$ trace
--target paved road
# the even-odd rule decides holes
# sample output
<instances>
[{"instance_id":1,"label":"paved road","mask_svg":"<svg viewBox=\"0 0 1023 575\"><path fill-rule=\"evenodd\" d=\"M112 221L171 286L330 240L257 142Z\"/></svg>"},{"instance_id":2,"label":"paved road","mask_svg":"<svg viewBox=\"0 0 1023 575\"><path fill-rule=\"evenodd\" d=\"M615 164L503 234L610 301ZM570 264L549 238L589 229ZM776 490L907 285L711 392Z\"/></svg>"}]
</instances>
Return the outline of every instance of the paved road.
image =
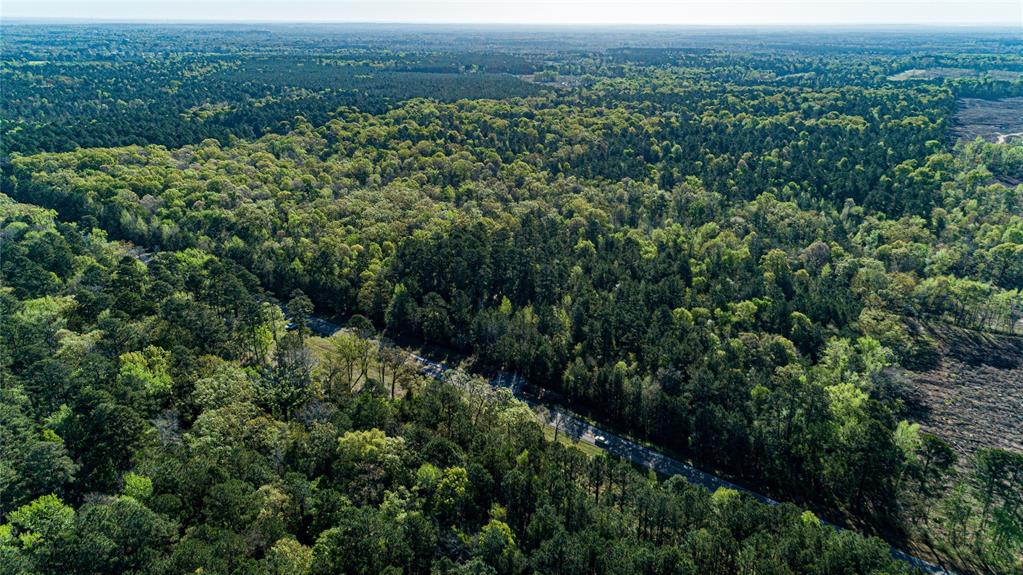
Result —
<instances>
[{"instance_id":1,"label":"paved road","mask_svg":"<svg viewBox=\"0 0 1023 575\"><path fill-rule=\"evenodd\" d=\"M726 488L744 492L765 504L778 505L777 501L744 488L629 440L600 429L557 408L549 408L549 414L545 416L547 426L556 427L562 432L578 441L582 441L597 446L605 451L666 476L681 475L689 482L703 487L712 492L720 488ZM597 437L603 438L598 444Z\"/></svg>"},{"instance_id":2,"label":"paved road","mask_svg":"<svg viewBox=\"0 0 1023 575\"><path fill-rule=\"evenodd\" d=\"M311 331L322 337L328 337L343 329L340 325L330 322L322 318L316 316L307 317L307 325Z\"/></svg>"},{"instance_id":3,"label":"paved road","mask_svg":"<svg viewBox=\"0 0 1023 575\"><path fill-rule=\"evenodd\" d=\"M595 426L561 408L553 406L545 406L546 414L541 416L547 426L556 427L576 440L591 444L607 452L667 476L680 475L691 483L702 486L711 491L724 487L745 493L763 503L777 506L779 502L665 455ZM440 381L461 381L462 377L452 378L460 372L455 368L428 359L411 352L407 352L410 360L417 365L422 374ZM494 388L509 388L514 396L534 408L539 407L539 403L523 396L522 391L527 382L522 376L501 371L489 382ZM920 559L893 547L891 554L930 575L958 575L953 571ZM306 322L310 330L320 336L328 337L342 330L342 326L317 316L310 316ZM153 253L136 250L128 254L147 265ZM597 437L604 438L598 444ZM286 307L280 307L287 314Z\"/></svg>"},{"instance_id":4,"label":"paved road","mask_svg":"<svg viewBox=\"0 0 1023 575\"><path fill-rule=\"evenodd\" d=\"M690 483L701 486L712 492L720 488L729 488L746 494L767 505L779 505L776 500L728 481L647 447L593 425L579 417L560 407L545 405L540 417L547 426L558 429L576 440L585 442L640 466L653 470L665 476L681 475ZM417 365L420 373L439 381L463 381L465 374L458 369L428 359L412 352L407 352L410 361ZM521 375L501 372L488 381L494 388L509 388L514 396L534 408L541 407L540 403L524 396L522 391L528 382ZM891 551L893 556L908 563L922 572L933 575L958 575L953 571L923 560L893 547ZM318 317L309 317L308 326L314 333L326 337L343 330L341 326ZM828 521L822 521L836 529L842 529Z\"/></svg>"},{"instance_id":5,"label":"paved road","mask_svg":"<svg viewBox=\"0 0 1023 575\"><path fill-rule=\"evenodd\" d=\"M774 506L780 504L776 500L728 481L678 460L593 425L562 408L548 405L540 417L547 426L556 427L577 441L583 441L640 466L651 469L665 476L681 475L689 482L703 487L712 492L723 487L742 492L765 504ZM458 370L410 352L408 357L419 366L420 373L441 381L458 381L462 379L453 377ZM536 408L539 403L523 396L522 391L527 382L522 376L501 371L489 383L496 388L508 388L516 398ZM892 546L891 550L892 556L906 562L923 572L933 575L957 575L955 572L911 555ZM822 522L837 529L841 528L827 521ZM598 436L603 439L598 443Z\"/></svg>"}]
</instances>

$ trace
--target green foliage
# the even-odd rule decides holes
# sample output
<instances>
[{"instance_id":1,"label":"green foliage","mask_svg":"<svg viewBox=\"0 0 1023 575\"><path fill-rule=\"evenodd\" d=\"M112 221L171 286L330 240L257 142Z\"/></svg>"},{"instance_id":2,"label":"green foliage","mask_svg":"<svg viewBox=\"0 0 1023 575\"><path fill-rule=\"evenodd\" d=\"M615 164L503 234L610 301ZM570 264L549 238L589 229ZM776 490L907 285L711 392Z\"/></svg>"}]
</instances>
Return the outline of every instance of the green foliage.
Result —
<instances>
[{"instance_id":1,"label":"green foliage","mask_svg":"<svg viewBox=\"0 0 1023 575\"><path fill-rule=\"evenodd\" d=\"M389 437L378 428L364 431L348 431L339 438L334 466L338 477L351 485L351 492L359 495L358 501L379 501L387 487L400 479L405 474L404 461L407 457L404 437Z\"/></svg>"},{"instance_id":2,"label":"green foliage","mask_svg":"<svg viewBox=\"0 0 1023 575\"><path fill-rule=\"evenodd\" d=\"M116 316L106 308L84 316L60 299L12 301L28 312L16 317L51 335L13 340L17 346L38 346L64 361L74 385L60 392L28 383L48 354L6 366L2 415L13 440L4 435L4 523L0 525L0 554L5 566L26 573L163 573L198 572L315 573L411 573L640 572L651 556L706 572L729 570L738 562L781 561L795 571L814 570L818 556L837 566L871 564L888 573L900 570L884 548L822 530L809 534L795 507L768 509L734 492L711 495L676 478L661 484L603 456L589 464L581 453L544 440L530 409L472 379L460 387L403 376L393 401L372 386L355 393L329 393L329 371L314 370L301 375L312 382L287 410L265 393L278 377L296 377L283 354L300 352L297 334L278 337L277 347L291 345L293 350L238 354L249 347L231 341L251 337L243 314L222 324L230 337L215 346L219 355L203 355L211 343L197 337L209 323L176 323L161 308L183 294L200 304L227 307L201 288L209 281L232 282L213 257L193 252L158 256L138 278L165 299ZM774 559L751 538L768 530L795 548L814 543L819 553ZM118 266L113 243L89 246L90 260ZM384 352L346 335L358 358ZM629 378L633 368L620 361L612 377ZM26 449L50 450L54 458L24 455ZM179 279L163 268L181 264L187 269ZM68 499L39 492L57 484ZM752 521L761 521L742 535L729 530ZM707 555L701 545L737 550ZM521 313L527 324L543 319ZM243 289L240 299L258 295Z\"/></svg>"},{"instance_id":3,"label":"green foliage","mask_svg":"<svg viewBox=\"0 0 1023 575\"><path fill-rule=\"evenodd\" d=\"M313 559L313 551L292 538L283 538L275 543L270 549L267 555L263 560L265 564L265 572L269 575L306 575L310 573Z\"/></svg>"},{"instance_id":4,"label":"green foliage","mask_svg":"<svg viewBox=\"0 0 1023 575\"><path fill-rule=\"evenodd\" d=\"M53 541L63 532L69 529L73 524L75 516L74 509L64 504L60 499L53 495L47 495L36 499L30 503L15 510L9 514L8 521L11 527L10 536L16 537L21 547L30 551L35 547L41 547Z\"/></svg>"},{"instance_id":5,"label":"green foliage","mask_svg":"<svg viewBox=\"0 0 1023 575\"><path fill-rule=\"evenodd\" d=\"M130 472L124 476L124 485L123 494L136 500L143 503L150 498L153 492L153 484L150 478Z\"/></svg>"},{"instance_id":6,"label":"green foliage","mask_svg":"<svg viewBox=\"0 0 1023 575\"><path fill-rule=\"evenodd\" d=\"M562 573L905 572L880 541L822 527L818 517L788 504L768 509L729 489L708 494L675 478L662 482L605 457L592 458L545 440L530 409L476 379L427 383L383 337L471 356L475 370L516 372L538 393L771 493L880 532L915 536L943 521L938 544L969 569L1019 572L1021 465L1013 452L981 450L958 477L954 450L906 418L894 372L936 349L919 326L933 321L1014 334L1023 313L1023 193L1019 144L975 141L942 148L958 95L1018 95L1022 84L985 73L1019 67L1018 40L1004 36L911 38L831 36L692 37L684 50L659 32L629 49L574 35L534 51L529 36L495 31L482 52L476 39L397 34L386 42L364 30L339 38L310 29L243 35L227 29L41 28L26 24L5 31L2 188L0 207L0 563L25 573ZM899 80L898 72L937 66L983 68L975 78ZM351 329L320 340L318 313L334 314Z\"/></svg>"},{"instance_id":7,"label":"green foliage","mask_svg":"<svg viewBox=\"0 0 1023 575\"><path fill-rule=\"evenodd\" d=\"M514 535L508 525L500 521L492 519L481 529L478 539L476 552L485 563L493 567L497 573L502 574L518 572L522 559L521 555L516 545Z\"/></svg>"},{"instance_id":8,"label":"green foliage","mask_svg":"<svg viewBox=\"0 0 1023 575\"><path fill-rule=\"evenodd\" d=\"M132 352L121 355L117 384L126 388L141 391L147 396L155 398L166 397L172 391L173 381L167 372L170 352L154 346L150 346L141 352Z\"/></svg>"},{"instance_id":9,"label":"green foliage","mask_svg":"<svg viewBox=\"0 0 1023 575\"><path fill-rule=\"evenodd\" d=\"M950 491L941 502L941 517L949 528L949 543L977 567L993 571L1017 572L1023 569L1020 558L1023 547L1023 517L1020 510L1023 503L1023 455L999 449L983 449L974 454L970 474Z\"/></svg>"}]
</instances>

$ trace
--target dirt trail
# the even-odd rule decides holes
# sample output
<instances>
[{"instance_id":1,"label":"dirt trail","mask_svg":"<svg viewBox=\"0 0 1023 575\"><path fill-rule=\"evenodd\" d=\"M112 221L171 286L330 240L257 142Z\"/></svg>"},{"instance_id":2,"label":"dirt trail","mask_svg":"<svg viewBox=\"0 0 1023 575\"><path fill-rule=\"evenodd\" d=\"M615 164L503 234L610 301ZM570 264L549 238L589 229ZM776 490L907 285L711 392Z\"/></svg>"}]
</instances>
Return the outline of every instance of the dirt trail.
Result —
<instances>
[{"instance_id":1,"label":"dirt trail","mask_svg":"<svg viewBox=\"0 0 1023 575\"><path fill-rule=\"evenodd\" d=\"M1023 132L1013 132L1015 133L1000 134L997 136L996 143L1000 144L1004 144L1007 142L1008 138L1015 137L1023 136Z\"/></svg>"}]
</instances>

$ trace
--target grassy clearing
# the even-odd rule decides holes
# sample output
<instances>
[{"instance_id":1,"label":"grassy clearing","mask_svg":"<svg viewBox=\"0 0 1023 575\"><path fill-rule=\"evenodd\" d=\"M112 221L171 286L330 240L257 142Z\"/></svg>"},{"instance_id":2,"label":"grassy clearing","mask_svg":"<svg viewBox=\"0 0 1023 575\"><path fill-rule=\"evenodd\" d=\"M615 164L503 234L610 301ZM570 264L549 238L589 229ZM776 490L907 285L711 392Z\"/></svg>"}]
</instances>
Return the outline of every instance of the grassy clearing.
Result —
<instances>
[{"instance_id":1,"label":"grassy clearing","mask_svg":"<svg viewBox=\"0 0 1023 575\"><path fill-rule=\"evenodd\" d=\"M319 363L331 351L331 343L328 338L317 336L308 336L306 340L306 347L312 352L315 363ZM357 392L365 388L368 383L381 380L381 364L375 353L371 353L365 376L353 390ZM389 394L392 384L395 380L395 372L388 368L383 370L382 386ZM399 375L398 383L394 387L395 399L404 396L406 389L401 383L402 379Z\"/></svg>"},{"instance_id":2,"label":"grassy clearing","mask_svg":"<svg viewBox=\"0 0 1023 575\"><path fill-rule=\"evenodd\" d=\"M314 356L317 361L321 360L325 354L329 351L330 346L328 338L317 336L311 336L306 338L306 346L313 352Z\"/></svg>"},{"instance_id":3,"label":"grassy clearing","mask_svg":"<svg viewBox=\"0 0 1023 575\"><path fill-rule=\"evenodd\" d=\"M569 436L563 433L559 433L557 441L567 447L573 447L580 450L588 457L592 457L602 454L603 450L589 443L575 440ZM543 429L545 437L548 441L554 441L554 429L545 425Z\"/></svg>"}]
</instances>

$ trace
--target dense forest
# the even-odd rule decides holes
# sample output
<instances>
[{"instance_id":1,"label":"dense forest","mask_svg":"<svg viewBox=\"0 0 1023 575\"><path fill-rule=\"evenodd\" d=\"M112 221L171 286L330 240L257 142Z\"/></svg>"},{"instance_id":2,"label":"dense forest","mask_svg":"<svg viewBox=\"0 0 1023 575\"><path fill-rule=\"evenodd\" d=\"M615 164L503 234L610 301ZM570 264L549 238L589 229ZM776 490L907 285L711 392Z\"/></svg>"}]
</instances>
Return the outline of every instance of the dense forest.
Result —
<instances>
[{"instance_id":1,"label":"dense forest","mask_svg":"<svg viewBox=\"0 0 1023 575\"><path fill-rule=\"evenodd\" d=\"M767 35L758 42L740 32L711 32L598 46L570 33L556 43L522 31L495 31L481 52L470 33L351 29L347 42L316 28L216 29L202 36L190 28L4 26L0 264L0 565L5 573L909 573L879 537L966 572L1023 573L1023 453L991 448L962 457L941 437L923 432L906 411L901 373L941 361L929 324L1018 337L1023 326L1023 144L951 138L958 98L1023 97L1023 40L1018 33L838 35L826 43L811 32ZM419 376L379 336L468 359L476 373L510 370L527 378L538 395L787 503L773 508L725 488L714 493L552 441L526 404L475 379L457 385ZM317 313L353 327L328 339L314 337L304 321ZM917 69L976 71L899 81L897 74ZM818 517L853 528L838 532Z\"/></svg>"}]
</instances>

